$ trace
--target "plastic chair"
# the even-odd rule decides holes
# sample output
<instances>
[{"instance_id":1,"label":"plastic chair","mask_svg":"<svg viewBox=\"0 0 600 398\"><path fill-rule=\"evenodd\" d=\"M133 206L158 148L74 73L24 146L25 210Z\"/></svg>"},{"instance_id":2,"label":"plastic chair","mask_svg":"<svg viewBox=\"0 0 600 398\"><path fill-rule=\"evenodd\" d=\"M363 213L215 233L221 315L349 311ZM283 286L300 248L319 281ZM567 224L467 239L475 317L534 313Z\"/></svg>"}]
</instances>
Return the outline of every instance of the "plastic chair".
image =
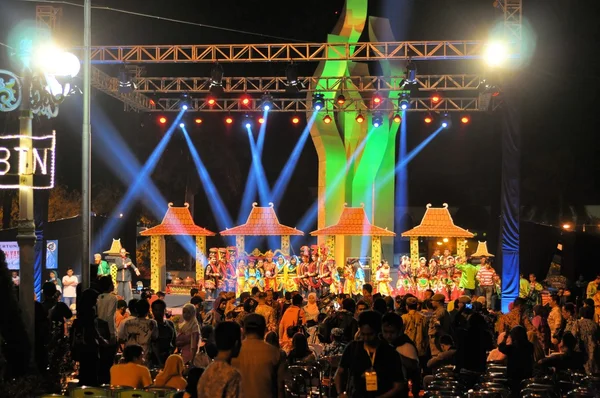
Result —
<instances>
[{"instance_id":1,"label":"plastic chair","mask_svg":"<svg viewBox=\"0 0 600 398\"><path fill-rule=\"evenodd\" d=\"M110 392L103 388L99 388L82 386L83 387L78 387L72 390L70 394L70 398L111 398Z\"/></svg>"},{"instance_id":2,"label":"plastic chair","mask_svg":"<svg viewBox=\"0 0 600 398\"><path fill-rule=\"evenodd\" d=\"M144 389L146 391L151 392L155 392L159 398L164 398L168 396L168 394L170 394L174 392L177 392L177 389L170 387L149 387Z\"/></svg>"},{"instance_id":3,"label":"plastic chair","mask_svg":"<svg viewBox=\"0 0 600 398\"><path fill-rule=\"evenodd\" d=\"M133 389L135 390L129 390L121 391L117 393L116 398L158 398L158 396L155 392Z\"/></svg>"},{"instance_id":4,"label":"plastic chair","mask_svg":"<svg viewBox=\"0 0 600 398\"><path fill-rule=\"evenodd\" d=\"M290 397L309 397L311 394L311 374L301 366L289 366L288 371L289 377L285 380L286 392Z\"/></svg>"}]
</instances>

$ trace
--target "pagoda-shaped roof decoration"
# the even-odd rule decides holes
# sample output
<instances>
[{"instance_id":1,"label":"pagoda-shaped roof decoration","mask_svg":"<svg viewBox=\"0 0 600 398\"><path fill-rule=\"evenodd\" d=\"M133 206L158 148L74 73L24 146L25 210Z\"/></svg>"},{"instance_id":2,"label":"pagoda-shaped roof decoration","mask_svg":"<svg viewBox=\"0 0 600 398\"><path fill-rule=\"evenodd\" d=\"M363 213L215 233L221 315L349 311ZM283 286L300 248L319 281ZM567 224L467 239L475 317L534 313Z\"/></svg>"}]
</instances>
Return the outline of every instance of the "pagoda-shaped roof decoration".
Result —
<instances>
[{"instance_id":1,"label":"pagoda-shaped roof decoration","mask_svg":"<svg viewBox=\"0 0 600 398\"><path fill-rule=\"evenodd\" d=\"M189 204L185 203L183 207L174 207L173 203L169 203L168 208L162 221L159 225L153 227L141 232L140 235L145 236L181 235L198 236L214 236L215 233L199 226L195 224L189 210Z\"/></svg>"},{"instance_id":2,"label":"pagoda-shaped roof decoration","mask_svg":"<svg viewBox=\"0 0 600 398\"><path fill-rule=\"evenodd\" d=\"M311 232L311 236L334 235L357 236L395 236L396 234L386 228L382 228L371 224L364 209L364 204L361 204L361 207L349 207L345 204L337 224Z\"/></svg>"},{"instance_id":3,"label":"pagoda-shaped roof decoration","mask_svg":"<svg viewBox=\"0 0 600 398\"><path fill-rule=\"evenodd\" d=\"M478 240L478 245L476 251L470 256L473 257L495 257L493 254L489 253L487 246L487 241L482 242Z\"/></svg>"},{"instance_id":4,"label":"pagoda-shaped roof decoration","mask_svg":"<svg viewBox=\"0 0 600 398\"><path fill-rule=\"evenodd\" d=\"M304 233L298 229L283 225L279 221L274 209L273 203L269 203L269 207L259 207L256 202L252 204L252 209L245 224L230 228L220 232L221 235L226 236L274 236L297 235L304 235Z\"/></svg>"},{"instance_id":5,"label":"pagoda-shaped roof decoration","mask_svg":"<svg viewBox=\"0 0 600 398\"><path fill-rule=\"evenodd\" d=\"M421 224L401 234L402 237L423 237L456 238L472 238L474 235L468 231L455 225L448 209L448 204L444 203L442 208L433 208L431 204L426 205L426 211L421 222Z\"/></svg>"}]
</instances>

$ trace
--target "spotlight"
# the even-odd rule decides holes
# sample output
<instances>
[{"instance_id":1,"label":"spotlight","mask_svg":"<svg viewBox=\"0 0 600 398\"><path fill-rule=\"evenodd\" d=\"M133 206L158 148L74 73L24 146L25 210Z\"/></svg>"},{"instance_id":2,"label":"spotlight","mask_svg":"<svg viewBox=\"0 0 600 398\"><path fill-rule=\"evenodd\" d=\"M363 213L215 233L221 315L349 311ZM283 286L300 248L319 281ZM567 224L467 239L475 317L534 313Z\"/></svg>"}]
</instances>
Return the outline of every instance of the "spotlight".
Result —
<instances>
[{"instance_id":1,"label":"spotlight","mask_svg":"<svg viewBox=\"0 0 600 398\"><path fill-rule=\"evenodd\" d=\"M231 116L227 116L225 119L225 123L228 124L232 124L233 122L233 118Z\"/></svg>"},{"instance_id":2,"label":"spotlight","mask_svg":"<svg viewBox=\"0 0 600 398\"><path fill-rule=\"evenodd\" d=\"M242 95L241 101L242 105L247 106L249 106L251 101L249 97L250 96L245 95L243 97Z\"/></svg>"},{"instance_id":3,"label":"spotlight","mask_svg":"<svg viewBox=\"0 0 600 398\"><path fill-rule=\"evenodd\" d=\"M383 123L383 118L381 112L376 112L373 114L372 123L375 128L376 128L380 127Z\"/></svg>"},{"instance_id":4,"label":"spotlight","mask_svg":"<svg viewBox=\"0 0 600 398\"><path fill-rule=\"evenodd\" d=\"M450 127L451 123L451 119L448 114L445 114L441 120L441 126L442 128L446 128Z\"/></svg>"},{"instance_id":5,"label":"spotlight","mask_svg":"<svg viewBox=\"0 0 600 398\"><path fill-rule=\"evenodd\" d=\"M224 92L222 85L222 82L224 73L223 69L221 65L216 62L211 69L210 75L211 77L209 91L213 94L220 94Z\"/></svg>"},{"instance_id":6,"label":"spotlight","mask_svg":"<svg viewBox=\"0 0 600 398\"><path fill-rule=\"evenodd\" d=\"M416 79L417 69L416 64L415 64L411 61L410 60L406 67L406 79L408 83L412 84L416 83Z\"/></svg>"},{"instance_id":7,"label":"spotlight","mask_svg":"<svg viewBox=\"0 0 600 398\"><path fill-rule=\"evenodd\" d=\"M409 92L402 92L399 96L399 106L401 110L406 110L409 108L410 104L410 96Z\"/></svg>"},{"instance_id":8,"label":"spotlight","mask_svg":"<svg viewBox=\"0 0 600 398\"><path fill-rule=\"evenodd\" d=\"M167 118L163 116L160 116L158 120L160 124L166 124L167 122Z\"/></svg>"},{"instance_id":9,"label":"spotlight","mask_svg":"<svg viewBox=\"0 0 600 398\"><path fill-rule=\"evenodd\" d=\"M318 111L325 107L324 95L321 93L315 93L313 96L313 108Z\"/></svg>"},{"instance_id":10,"label":"spotlight","mask_svg":"<svg viewBox=\"0 0 600 398\"><path fill-rule=\"evenodd\" d=\"M508 46L503 42L497 41L488 43L485 49L484 54L484 58L487 64L492 67L496 67L501 66L505 63L509 56L509 51Z\"/></svg>"},{"instance_id":11,"label":"spotlight","mask_svg":"<svg viewBox=\"0 0 600 398\"><path fill-rule=\"evenodd\" d=\"M286 71L286 93L298 93L303 86L303 85L298 79L298 74L296 65L292 63L287 66Z\"/></svg>"},{"instance_id":12,"label":"spotlight","mask_svg":"<svg viewBox=\"0 0 600 398\"><path fill-rule=\"evenodd\" d=\"M337 101L338 105L343 105L346 101L345 95L341 94L337 97Z\"/></svg>"},{"instance_id":13,"label":"spotlight","mask_svg":"<svg viewBox=\"0 0 600 398\"><path fill-rule=\"evenodd\" d=\"M433 104L437 104L441 101L441 97L440 95L436 93L437 94L433 94L432 98L431 96L431 101Z\"/></svg>"},{"instance_id":14,"label":"spotlight","mask_svg":"<svg viewBox=\"0 0 600 398\"><path fill-rule=\"evenodd\" d=\"M393 121L396 123L401 123L402 121L401 115L399 114L395 114L393 117Z\"/></svg>"},{"instance_id":15,"label":"spotlight","mask_svg":"<svg viewBox=\"0 0 600 398\"><path fill-rule=\"evenodd\" d=\"M118 78L119 82L118 87L118 92L122 94L132 93L136 87L132 80L131 75L126 69L122 69L118 74Z\"/></svg>"},{"instance_id":16,"label":"spotlight","mask_svg":"<svg viewBox=\"0 0 600 398\"><path fill-rule=\"evenodd\" d=\"M261 98L261 106L263 110L267 111L273 108L273 99L272 95L266 94L264 94Z\"/></svg>"},{"instance_id":17,"label":"spotlight","mask_svg":"<svg viewBox=\"0 0 600 398\"><path fill-rule=\"evenodd\" d=\"M470 121L470 117L467 115L465 115L461 117L461 123L464 124L468 124Z\"/></svg>"},{"instance_id":18,"label":"spotlight","mask_svg":"<svg viewBox=\"0 0 600 398\"><path fill-rule=\"evenodd\" d=\"M179 124L180 129L181 128L184 128L185 126L185 125L183 122Z\"/></svg>"},{"instance_id":19,"label":"spotlight","mask_svg":"<svg viewBox=\"0 0 600 398\"><path fill-rule=\"evenodd\" d=\"M243 125L248 129L252 127L253 123L252 118L250 115L246 114L244 117L244 121Z\"/></svg>"},{"instance_id":20,"label":"spotlight","mask_svg":"<svg viewBox=\"0 0 600 398\"><path fill-rule=\"evenodd\" d=\"M208 96L206 102L209 106L214 106L216 103L216 99L212 96Z\"/></svg>"},{"instance_id":21,"label":"spotlight","mask_svg":"<svg viewBox=\"0 0 600 398\"><path fill-rule=\"evenodd\" d=\"M359 111L359 113L355 119L357 121L355 122L362 123L364 122L364 117Z\"/></svg>"},{"instance_id":22,"label":"spotlight","mask_svg":"<svg viewBox=\"0 0 600 398\"><path fill-rule=\"evenodd\" d=\"M330 124L332 120L332 119L327 113L323 118L323 122L326 124Z\"/></svg>"},{"instance_id":23,"label":"spotlight","mask_svg":"<svg viewBox=\"0 0 600 398\"><path fill-rule=\"evenodd\" d=\"M180 108L185 111L189 109L191 104L191 100L188 94L182 94L180 98Z\"/></svg>"},{"instance_id":24,"label":"spotlight","mask_svg":"<svg viewBox=\"0 0 600 398\"><path fill-rule=\"evenodd\" d=\"M293 116L291 120L293 124L298 124L300 122L300 118L297 116Z\"/></svg>"},{"instance_id":25,"label":"spotlight","mask_svg":"<svg viewBox=\"0 0 600 398\"><path fill-rule=\"evenodd\" d=\"M431 124L433 122L433 118L429 115L428 115L424 118L424 122L427 124Z\"/></svg>"},{"instance_id":26,"label":"spotlight","mask_svg":"<svg viewBox=\"0 0 600 398\"><path fill-rule=\"evenodd\" d=\"M265 121L263 117L259 117L258 122L261 124L265 123L263 122Z\"/></svg>"},{"instance_id":27,"label":"spotlight","mask_svg":"<svg viewBox=\"0 0 600 398\"><path fill-rule=\"evenodd\" d=\"M198 123L198 125L202 123L204 121L200 118L195 118L195 120L194 120L197 125Z\"/></svg>"},{"instance_id":28,"label":"spotlight","mask_svg":"<svg viewBox=\"0 0 600 398\"><path fill-rule=\"evenodd\" d=\"M377 93L375 93L372 98L373 107L377 107L378 106L382 103L382 97Z\"/></svg>"}]
</instances>

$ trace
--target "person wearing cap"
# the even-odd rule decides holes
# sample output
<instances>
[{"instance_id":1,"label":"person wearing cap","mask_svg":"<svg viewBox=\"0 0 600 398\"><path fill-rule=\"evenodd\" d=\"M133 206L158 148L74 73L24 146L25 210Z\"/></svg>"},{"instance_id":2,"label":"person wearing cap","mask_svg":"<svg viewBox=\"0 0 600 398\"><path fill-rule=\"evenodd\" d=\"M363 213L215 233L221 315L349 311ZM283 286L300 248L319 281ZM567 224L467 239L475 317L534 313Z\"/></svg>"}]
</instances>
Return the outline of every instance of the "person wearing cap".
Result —
<instances>
[{"instance_id":1,"label":"person wearing cap","mask_svg":"<svg viewBox=\"0 0 600 398\"><path fill-rule=\"evenodd\" d=\"M440 336L450 333L450 327L451 323L449 314L444 307L445 295L437 293L431 299L431 303L434 309L432 317L430 320L428 333L431 356L433 357L437 355L441 352L441 348L439 341Z\"/></svg>"},{"instance_id":2,"label":"person wearing cap","mask_svg":"<svg viewBox=\"0 0 600 398\"><path fill-rule=\"evenodd\" d=\"M267 327L267 323L264 317L257 313L251 313L244 318L243 325L244 337L239 355L232 360L232 366L238 370L242 376L242 389L245 396L267 398L284 396L284 380L285 370L284 363L281 359L280 351L275 347L265 342L264 338Z\"/></svg>"}]
</instances>

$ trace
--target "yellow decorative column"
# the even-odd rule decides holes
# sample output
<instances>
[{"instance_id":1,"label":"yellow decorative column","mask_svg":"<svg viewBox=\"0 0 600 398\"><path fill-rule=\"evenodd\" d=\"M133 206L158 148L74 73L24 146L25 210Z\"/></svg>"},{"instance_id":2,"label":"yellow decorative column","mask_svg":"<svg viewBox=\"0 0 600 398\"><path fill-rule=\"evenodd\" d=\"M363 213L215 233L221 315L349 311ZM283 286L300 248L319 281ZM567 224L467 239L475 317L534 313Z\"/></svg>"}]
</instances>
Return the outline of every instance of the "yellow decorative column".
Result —
<instances>
[{"instance_id":1,"label":"yellow decorative column","mask_svg":"<svg viewBox=\"0 0 600 398\"><path fill-rule=\"evenodd\" d=\"M328 259L334 259L335 257L335 247L336 239L335 235L326 235L326 240L327 256ZM339 263L336 261L337 266L340 266L341 263L343 267L343 262Z\"/></svg>"},{"instance_id":2,"label":"yellow decorative column","mask_svg":"<svg viewBox=\"0 0 600 398\"><path fill-rule=\"evenodd\" d=\"M457 238L456 246L457 250L457 254L459 257L466 258L466 240L462 238Z\"/></svg>"},{"instance_id":3,"label":"yellow decorative column","mask_svg":"<svg viewBox=\"0 0 600 398\"><path fill-rule=\"evenodd\" d=\"M287 258L290 254L290 236L288 235L282 235L281 238L281 246L280 250Z\"/></svg>"},{"instance_id":4,"label":"yellow decorative column","mask_svg":"<svg viewBox=\"0 0 600 398\"><path fill-rule=\"evenodd\" d=\"M156 235L151 237L150 247L151 263L151 288L155 291L165 290L166 284L166 258L165 241L164 236Z\"/></svg>"},{"instance_id":5,"label":"yellow decorative column","mask_svg":"<svg viewBox=\"0 0 600 398\"><path fill-rule=\"evenodd\" d=\"M196 284L203 284L204 278L204 262L206 258L206 236L196 236Z\"/></svg>"},{"instance_id":6,"label":"yellow decorative column","mask_svg":"<svg viewBox=\"0 0 600 398\"><path fill-rule=\"evenodd\" d=\"M239 257L245 256L245 237L242 235L236 235L236 246L237 252ZM288 251L289 249L289 244L288 246Z\"/></svg>"},{"instance_id":7,"label":"yellow decorative column","mask_svg":"<svg viewBox=\"0 0 600 398\"><path fill-rule=\"evenodd\" d=\"M371 260L371 280L373 281L377 271L378 267L381 262L381 236L372 236L371 241L372 239Z\"/></svg>"},{"instance_id":8,"label":"yellow decorative column","mask_svg":"<svg viewBox=\"0 0 600 398\"><path fill-rule=\"evenodd\" d=\"M415 269L419 267L419 244L418 237L411 237L410 240L410 249L411 269Z\"/></svg>"}]
</instances>

